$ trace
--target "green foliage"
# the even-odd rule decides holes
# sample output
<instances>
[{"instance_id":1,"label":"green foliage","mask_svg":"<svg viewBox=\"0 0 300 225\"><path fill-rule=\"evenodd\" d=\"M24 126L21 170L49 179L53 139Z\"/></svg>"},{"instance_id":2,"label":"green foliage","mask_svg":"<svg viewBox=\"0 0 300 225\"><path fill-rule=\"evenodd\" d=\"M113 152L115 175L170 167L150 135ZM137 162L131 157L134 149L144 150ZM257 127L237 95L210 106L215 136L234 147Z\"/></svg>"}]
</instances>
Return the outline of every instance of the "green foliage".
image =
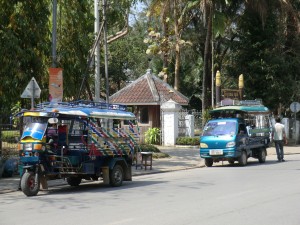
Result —
<instances>
[{"instance_id":1,"label":"green foliage","mask_svg":"<svg viewBox=\"0 0 300 225\"><path fill-rule=\"evenodd\" d=\"M141 151L144 152L150 152L159 153L160 151L157 147L151 144L142 144L140 145L139 146Z\"/></svg>"},{"instance_id":2,"label":"green foliage","mask_svg":"<svg viewBox=\"0 0 300 225\"><path fill-rule=\"evenodd\" d=\"M176 139L176 144L179 145L199 145L200 143L199 137L180 137Z\"/></svg>"},{"instance_id":3,"label":"green foliage","mask_svg":"<svg viewBox=\"0 0 300 225\"><path fill-rule=\"evenodd\" d=\"M202 114L202 124L204 128L204 124L205 125L207 121L211 119L211 117L209 113L209 112L211 109L212 108L204 110L204 112Z\"/></svg>"},{"instance_id":4,"label":"green foliage","mask_svg":"<svg viewBox=\"0 0 300 225\"><path fill-rule=\"evenodd\" d=\"M8 131L2 131L2 135L1 137L3 142L13 143L17 143L16 137L20 136L19 135L19 131L15 130L12 130Z\"/></svg>"},{"instance_id":5,"label":"green foliage","mask_svg":"<svg viewBox=\"0 0 300 225\"><path fill-rule=\"evenodd\" d=\"M140 150L143 152L153 152L153 158L157 158L156 159L160 158L164 158L171 157L166 153L164 153L159 150L156 146L149 144L151 145L147 144L141 144L140 146Z\"/></svg>"},{"instance_id":6,"label":"green foliage","mask_svg":"<svg viewBox=\"0 0 300 225\"><path fill-rule=\"evenodd\" d=\"M19 112L20 112L22 108L21 106L21 102L19 101L14 105L12 106L11 111L12 115L14 115ZM18 117L14 117L13 119L13 123L16 127L17 123L18 125L20 121L20 118Z\"/></svg>"},{"instance_id":7,"label":"green foliage","mask_svg":"<svg viewBox=\"0 0 300 225\"><path fill-rule=\"evenodd\" d=\"M159 144L160 140L160 129L158 128L150 128L146 131L145 136L145 142L148 144Z\"/></svg>"},{"instance_id":8,"label":"green foliage","mask_svg":"<svg viewBox=\"0 0 300 225\"><path fill-rule=\"evenodd\" d=\"M50 30L49 21L50 11L49 6L51 1L47 0L38 0L34 1L0 1L0 56L0 65L1 63L0 72L1 81L0 86L0 99L1 111L9 114L12 101L13 102L17 102L21 94L32 77L34 76L42 90L41 97L43 98L48 95L48 80L48 73L47 68L49 64L50 48ZM30 105L30 101L25 98L22 102L23 105Z\"/></svg>"},{"instance_id":9,"label":"green foliage","mask_svg":"<svg viewBox=\"0 0 300 225\"><path fill-rule=\"evenodd\" d=\"M174 29L174 22L176 17L181 24L179 37L180 51L180 91L185 95L191 97L191 106L200 108L201 100L205 100L206 108L210 105L208 99L211 95L211 66L215 71L220 70L222 77L222 89L237 89L237 79L240 74L244 74L245 84L244 93L247 99L262 98L265 105L275 110L280 104L287 109L291 102L300 100L299 82L300 78L300 54L299 16L300 6L298 0L282 1L271 1L265 6L262 1L247 1L212 1L214 10L213 23L212 28L214 40L209 40L205 43L208 28L206 14L202 9L208 9L208 1L188 0L180 0L177 5L184 10L176 10L180 15L174 16L174 1L149 1L147 5L154 7L143 10L135 15L136 20L131 22L127 35L109 44L109 82L112 90L111 94L123 87L128 79L132 80L145 73L146 69L150 67L156 75L165 67L168 74L168 83L174 83L175 59L174 43L176 43ZM35 77L42 90L40 101L48 100L48 68L51 64L51 49L52 19L51 10L52 0L37 0L35 1L0 1L0 75L1 79L0 88L0 97L1 113L11 114L12 107L20 103L23 108L30 108L30 99L20 99L21 94L31 78ZM87 58L95 37L94 28L93 1L71 1L58 1L57 30L57 67L63 68L64 82L64 97L68 99L74 99L78 92L84 74L88 74L88 82L93 93L94 82L93 75L94 68L87 69ZM113 35L125 28L126 18L126 12L136 0L120 0L110 2L107 12L108 28L108 36ZM104 69L103 52L101 49L101 66L102 78ZM149 44L150 52L158 54L149 56L145 53ZM101 79L102 92L103 94L105 80ZM151 13L151 17L145 17L148 9ZM204 71L206 75L204 84L202 80ZM200 95L204 89L207 96ZM148 43L143 43L143 39L147 39ZM210 51L205 54L205 47ZM211 55L214 60L212 66ZM81 97L86 97L84 92ZM204 55L208 56L205 61ZM100 19L102 13L100 8Z\"/></svg>"}]
</instances>

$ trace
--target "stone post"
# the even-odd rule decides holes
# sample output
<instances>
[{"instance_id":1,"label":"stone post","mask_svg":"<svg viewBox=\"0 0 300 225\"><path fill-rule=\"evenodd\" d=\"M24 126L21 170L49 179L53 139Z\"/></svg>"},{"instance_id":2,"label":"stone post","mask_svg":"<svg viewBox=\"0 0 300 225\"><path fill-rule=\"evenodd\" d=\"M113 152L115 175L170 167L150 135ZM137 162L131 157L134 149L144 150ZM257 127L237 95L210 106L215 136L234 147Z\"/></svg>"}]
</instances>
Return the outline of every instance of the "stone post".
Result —
<instances>
[{"instance_id":1,"label":"stone post","mask_svg":"<svg viewBox=\"0 0 300 225\"><path fill-rule=\"evenodd\" d=\"M178 113L181 108L181 106L177 103L171 99L169 101L165 102L161 105L162 115L162 144L165 146L174 146L176 143L176 139L178 136L178 127L179 123L178 118Z\"/></svg>"}]
</instances>

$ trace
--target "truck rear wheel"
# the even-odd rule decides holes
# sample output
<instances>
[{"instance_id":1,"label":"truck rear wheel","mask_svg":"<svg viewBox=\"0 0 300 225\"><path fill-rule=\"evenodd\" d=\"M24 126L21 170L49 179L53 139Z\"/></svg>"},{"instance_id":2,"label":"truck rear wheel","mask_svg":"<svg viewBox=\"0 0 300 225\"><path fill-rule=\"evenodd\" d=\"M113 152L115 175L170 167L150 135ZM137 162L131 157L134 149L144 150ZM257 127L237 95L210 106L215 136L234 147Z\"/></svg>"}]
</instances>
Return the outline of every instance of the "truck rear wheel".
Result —
<instances>
[{"instance_id":1,"label":"truck rear wheel","mask_svg":"<svg viewBox=\"0 0 300 225\"><path fill-rule=\"evenodd\" d=\"M40 181L39 176L36 181L36 177L34 173L32 172L27 172L25 173L24 173L21 179L21 188L23 192L26 196L36 196L39 191L40 183Z\"/></svg>"},{"instance_id":2,"label":"truck rear wheel","mask_svg":"<svg viewBox=\"0 0 300 225\"><path fill-rule=\"evenodd\" d=\"M110 185L114 187L116 187L121 186L124 178L124 174L123 169L120 165L115 165L113 169L111 170L109 174L110 178Z\"/></svg>"},{"instance_id":3,"label":"truck rear wheel","mask_svg":"<svg viewBox=\"0 0 300 225\"><path fill-rule=\"evenodd\" d=\"M246 166L247 164L247 155L245 151L242 151L241 155L238 159L239 165L242 166Z\"/></svg>"},{"instance_id":4,"label":"truck rear wheel","mask_svg":"<svg viewBox=\"0 0 300 225\"><path fill-rule=\"evenodd\" d=\"M266 150L267 149L263 148L262 149L261 148L258 156L258 159L260 163L264 163L266 160L266 154L267 156Z\"/></svg>"},{"instance_id":5,"label":"truck rear wheel","mask_svg":"<svg viewBox=\"0 0 300 225\"><path fill-rule=\"evenodd\" d=\"M206 158L205 161L205 166L208 167L212 167L213 163L213 159L209 158Z\"/></svg>"}]
</instances>

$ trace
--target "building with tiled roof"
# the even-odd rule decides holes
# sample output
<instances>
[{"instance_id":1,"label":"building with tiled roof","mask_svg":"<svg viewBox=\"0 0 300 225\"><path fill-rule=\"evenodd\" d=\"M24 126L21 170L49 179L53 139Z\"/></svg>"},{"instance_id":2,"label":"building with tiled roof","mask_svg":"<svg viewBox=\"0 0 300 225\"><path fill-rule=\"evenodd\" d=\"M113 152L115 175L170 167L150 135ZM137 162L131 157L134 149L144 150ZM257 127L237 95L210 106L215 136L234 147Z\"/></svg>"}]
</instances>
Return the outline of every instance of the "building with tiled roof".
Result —
<instances>
[{"instance_id":1,"label":"building with tiled roof","mask_svg":"<svg viewBox=\"0 0 300 225\"><path fill-rule=\"evenodd\" d=\"M146 74L142 76L114 94L110 98L110 103L116 103L128 105L161 105L162 103L171 99L181 105L188 105L189 99L179 92L173 89L170 85L154 75L150 71L150 69L148 69Z\"/></svg>"},{"instance_id":2,"label":"building with tiled roof","mask_svg":"<svg viewBox=\"0 0 300 225\"><path fill-rule=\"evenodd\" d=\"M149 68L146 73L142 76L114 94L110 98L108 102L118 104L123 104L131 107L133 111L137 116L139 124L142 130L141 133L145 132L148 128L159 127L160 129L160 108L161 104L171 99L181 105L188 105L189 99L185 96L171 87L170 85L156 76L152 74Z\"/></svg>"}]
</instances>

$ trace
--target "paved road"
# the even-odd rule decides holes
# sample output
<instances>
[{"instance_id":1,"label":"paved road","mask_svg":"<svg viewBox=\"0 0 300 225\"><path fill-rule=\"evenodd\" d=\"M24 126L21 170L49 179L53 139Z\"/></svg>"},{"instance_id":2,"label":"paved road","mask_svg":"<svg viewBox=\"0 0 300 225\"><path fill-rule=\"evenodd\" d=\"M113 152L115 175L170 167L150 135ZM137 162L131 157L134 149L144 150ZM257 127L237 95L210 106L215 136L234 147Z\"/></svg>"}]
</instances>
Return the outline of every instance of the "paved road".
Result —
<instances>
[{"instance_id":1,"label":"paved road","mask_svg":"<svg viewBox=\"0 0 300 225\"><path fill-rule=\"evenodd\" d=\"M181 170L185 170L195 168L204 167L204 160L199 157L199 147L185 147L179 146L177 147L160 147L161 151L170 155L170 158L154 159L153 162L153 169L149 171L149 167L147 170L136 169L133 166L133 176L166 172ZM0 179L0 194L15 191L17 190L18 186L19 176L15 176L11 178ZM286 146L285 151L286 155L300 154L300 146ZM49 181L49 186L53 186L60 184L66 184L66 181L62 180L58 180L54 181ZM272 147L267 150L269 156L276 155L275 147ZM214 166L222 165L221 161L220 163L215 163ZM226 161L222 164L226 165L227 163ZM267 161L270 159L267 157Z\"/></svg>"},{"instance_id":2,"label":"paved road","mask_svg":"<svg viewBox=\"0 0 300 225\"><path fill-rule=\"evenodd\" d=\"M274 225L296 225L300 224L299 208L300 204L300 183L298 178L300 174L300 154L286 155L286 162L277 164L275 155L270 155L266 163L262 164L250 158L248 166L244 167L224 165L220 164L209 168L200 168L140 176L134 177L134 182L126 182L121 188L108 188L98 183L84 184L77 188L66 186L54 187L48 192L42 192L38 196L29 198L18 192L14 192L1 195L0 202L0 224L11 225L15 224L32 225L38 224L49 225L87 224L126 225L138 224L151 225L155 224L166 225L196 225L200 224L211 225L219 224L228 225L251 225L255 224Z\"/></svg>"}]
</instances>

